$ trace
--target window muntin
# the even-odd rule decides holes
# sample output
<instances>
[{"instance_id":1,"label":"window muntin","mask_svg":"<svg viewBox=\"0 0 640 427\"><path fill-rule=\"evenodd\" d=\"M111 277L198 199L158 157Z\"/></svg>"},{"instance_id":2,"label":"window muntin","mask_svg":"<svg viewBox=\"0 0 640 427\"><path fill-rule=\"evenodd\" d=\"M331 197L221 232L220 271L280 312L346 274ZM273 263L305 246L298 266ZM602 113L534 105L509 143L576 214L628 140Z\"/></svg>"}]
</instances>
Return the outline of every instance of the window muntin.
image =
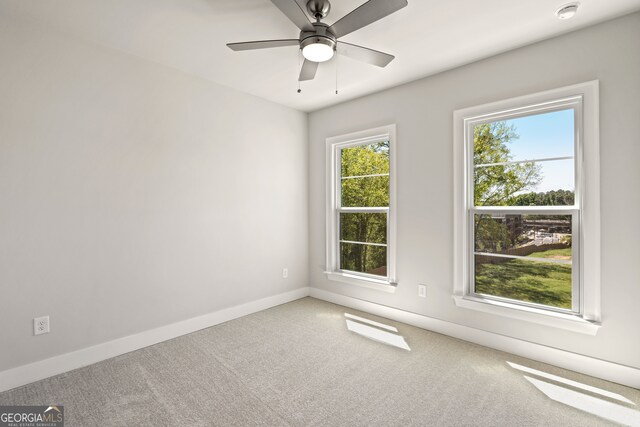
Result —
<instances>
[{"instance_id":1,"label":"window muntin","mask_svg":"<svg viewBox=\"0 0 640 427\"><path fill-rule=\"evenodd\" d=\"M577 158L580 129L578 123L581 110L581 97L575 97L550 103L543 107L520 108L513 116L503 113L465 120L466 136L469 153L468 213L469 229L469 294L482 298L502 300L521 305L529 305L550 310L581 314L581 299L579 246L573 237L579 236L580 210Z\"/></svg>"},{"instance_id":2,"label":"window muntin","mask_svg":"<svg viewBox=\"0 0 640 427\"><path fill-rule=\"evenodd\" d=\"M326 139L327 168L326 229L326 274L329 279L362 286L387 292L395 291L395 167L395 124Z\"/></svg>"}]
</instances>

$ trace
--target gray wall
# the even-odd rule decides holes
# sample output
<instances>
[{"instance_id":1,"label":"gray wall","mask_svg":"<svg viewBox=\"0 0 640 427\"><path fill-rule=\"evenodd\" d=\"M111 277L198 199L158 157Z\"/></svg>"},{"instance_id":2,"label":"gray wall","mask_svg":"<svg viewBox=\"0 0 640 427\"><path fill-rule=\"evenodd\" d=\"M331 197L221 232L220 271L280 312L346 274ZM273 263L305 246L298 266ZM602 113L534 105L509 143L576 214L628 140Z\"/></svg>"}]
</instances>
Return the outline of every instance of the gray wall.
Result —
<instances>
[{"instance_id":1,"label":"gray wall","mask_svg":"<svg viewBox=\"0 0 640 427\"><path fill-rule=\"evenodd\" d=\"M163 66L31 25L0 16L0 243L0 370L2 370L308 285L307 118L305 114L236 92ZM36 337L32 336L32 317L50 314L52 333ZM282 267L289 267L289 279L282 279Z\"/></svg>"},{"instance_id":2,"label":"gray wall","mask_svg":"<svg viewBox=\"0 0 640 427\"><path fill-rule=\"evenodd\" d=\"M640 222L637 217L640 210L640 167L640 14L636 13L622 18L532 45L440 74L310 114L310 283L314 287L472 327L640 368L640 340L638 335L640 290L638 267L640 259ZM452 299L453 277L452 253L453 235L452 114L457 109L587 81L600 79L602 258L602 308L603 326L594 337L456 307ZM325 138L391 123L397 123L398 244L397 275L399 284L395 295L327 280L323 274L325 259ZM428 283L427 300L417 297L417 283Z\"/></svg>"}]
</instances>

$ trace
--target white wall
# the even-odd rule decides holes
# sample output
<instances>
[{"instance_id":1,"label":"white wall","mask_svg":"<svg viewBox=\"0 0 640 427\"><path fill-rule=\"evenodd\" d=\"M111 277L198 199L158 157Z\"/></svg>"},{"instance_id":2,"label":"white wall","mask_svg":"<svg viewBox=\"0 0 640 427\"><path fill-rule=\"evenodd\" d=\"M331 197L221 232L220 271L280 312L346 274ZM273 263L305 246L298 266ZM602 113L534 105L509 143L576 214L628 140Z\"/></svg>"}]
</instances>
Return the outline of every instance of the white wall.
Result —
<instances>
[{"instance_id":1,"label":"white wall","mask_svg":"<svg viewBox=\"0 0 640 427\"><path fill-rule=\"evenodd\" d=\"M307 115L213 84L178 71L0 15L0 372L5 369L308 285ZM50 314L52 333L36 337L32 333L32 317ZM282 279L282 267L289 267L289 279Z\"/></svg>"},{"instance_id":2,"label":"white wall","mask_svg":"<svg viewBox=\"0 0 640 427\"><path fill-rule=\"evenodd\" d=\"M640 257L640 193L637 188L640 182L640 14L636 13L622 18L542 42L350 102L312 113L309 120L310 152L310 282L313 287L460 324L634 367L640 367L640 342L638 330L640 323L640 280L638 272ZM602 308L603 326L595 337L505 318L457 307L452 300L453 280L452 250L453 236L452 115L456 109L587 81L600 79L602 259ZM327 280L324 274L325 240L324 198L325 194L325 138L392 123L397 123L398 246L397 275L399 284L395 295ZM417 283L428 283L427 300L417 297Z\"/></svg>"}]
</instances>

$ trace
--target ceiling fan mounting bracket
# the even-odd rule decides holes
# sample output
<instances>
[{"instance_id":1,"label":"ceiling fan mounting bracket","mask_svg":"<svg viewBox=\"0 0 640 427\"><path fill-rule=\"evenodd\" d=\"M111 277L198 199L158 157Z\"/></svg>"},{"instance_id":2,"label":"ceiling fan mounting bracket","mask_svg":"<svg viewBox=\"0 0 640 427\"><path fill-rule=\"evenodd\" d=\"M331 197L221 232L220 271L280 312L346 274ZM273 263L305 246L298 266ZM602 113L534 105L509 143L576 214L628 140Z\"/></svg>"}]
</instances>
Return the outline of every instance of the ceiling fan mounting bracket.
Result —
<instances>
[{"instance_id":1,"label":"ceiling fan mounting bracket","mask_svg":"<svg viewBox=\"0 0 640 427\"><path fill-rule=\"evenodd\" d=\"M319 21L327 16L330 10L331 6L329 0L309 0L307 3L307 9L312 16L318 21Z\"/></svg>"}]
</instances>

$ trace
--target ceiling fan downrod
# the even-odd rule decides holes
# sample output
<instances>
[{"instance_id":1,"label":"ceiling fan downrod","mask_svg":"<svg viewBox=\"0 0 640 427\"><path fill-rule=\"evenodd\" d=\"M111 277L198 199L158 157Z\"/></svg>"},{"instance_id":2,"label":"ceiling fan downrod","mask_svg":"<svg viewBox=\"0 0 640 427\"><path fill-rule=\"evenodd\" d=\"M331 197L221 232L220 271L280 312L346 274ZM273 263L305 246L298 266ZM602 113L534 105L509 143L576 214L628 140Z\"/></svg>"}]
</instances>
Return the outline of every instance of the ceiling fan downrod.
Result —
<instances>
[{"instance_id":1,"label":"ceiling fan downrod","mask_svg":"<svg viewBox=\"0 0 640 427\"><path fill-rule=\"evenodd\" d=\"M320 22L324 18L327 16L331 8L331 4L330 4L329 0L309 0L307 3L307 9L311 15L315 17L316 22Z\"/></svg>"}]
</instances>

